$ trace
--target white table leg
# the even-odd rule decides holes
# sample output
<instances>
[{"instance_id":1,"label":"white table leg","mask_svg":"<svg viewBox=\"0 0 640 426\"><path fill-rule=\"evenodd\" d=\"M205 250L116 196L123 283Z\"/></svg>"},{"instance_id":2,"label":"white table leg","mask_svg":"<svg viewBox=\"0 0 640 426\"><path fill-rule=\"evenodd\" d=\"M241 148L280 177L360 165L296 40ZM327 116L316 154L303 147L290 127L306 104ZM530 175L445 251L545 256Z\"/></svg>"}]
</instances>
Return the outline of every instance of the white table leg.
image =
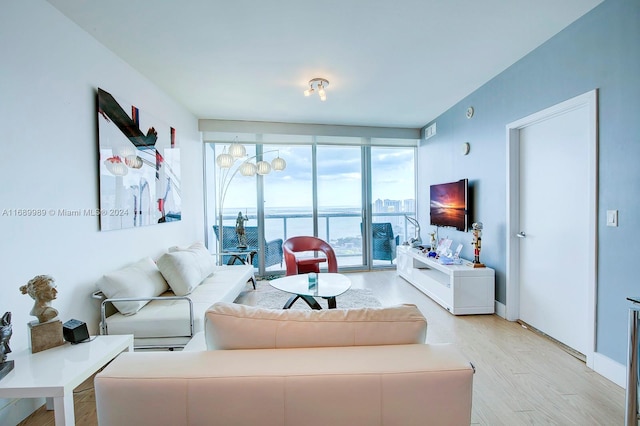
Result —
<instances>
[{"instance_id":1,"label":"white table leg","mask_svg":"<svg viewBox=\"0 0 640 426\"><path fill-rule=\"evenodd\" d=\"M75 418L74 409L73 392L69 392L69 393L62 397L57 397L53 398L54 406L55 426L63 426L68 425L70 426L75 425Z\"/></svg>"}]
</instances>

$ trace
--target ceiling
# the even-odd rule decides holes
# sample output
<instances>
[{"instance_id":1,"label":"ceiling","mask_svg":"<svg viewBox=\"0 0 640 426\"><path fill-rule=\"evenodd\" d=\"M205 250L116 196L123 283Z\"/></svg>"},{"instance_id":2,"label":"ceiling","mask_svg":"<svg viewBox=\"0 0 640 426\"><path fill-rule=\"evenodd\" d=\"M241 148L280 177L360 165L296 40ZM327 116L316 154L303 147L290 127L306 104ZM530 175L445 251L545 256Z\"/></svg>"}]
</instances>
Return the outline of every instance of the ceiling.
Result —
<instances>
[{"instance_id":1,"label":"ceiling","mask_svg":"<svg viewBox=\"0 0 640 426\"><path fill-rule=\"evenodd\" d=\"M321 2L304 0L185 0L181 1L133 0L85 1L75 0L46 0L52 5L201 119L218 119L415 128L422 127L601 2L603 0L394 0L326 0ZM302 95L309 80L316 77L329 79L326 103L316 96L307 98Z\"/></svg>"}]
</instances>

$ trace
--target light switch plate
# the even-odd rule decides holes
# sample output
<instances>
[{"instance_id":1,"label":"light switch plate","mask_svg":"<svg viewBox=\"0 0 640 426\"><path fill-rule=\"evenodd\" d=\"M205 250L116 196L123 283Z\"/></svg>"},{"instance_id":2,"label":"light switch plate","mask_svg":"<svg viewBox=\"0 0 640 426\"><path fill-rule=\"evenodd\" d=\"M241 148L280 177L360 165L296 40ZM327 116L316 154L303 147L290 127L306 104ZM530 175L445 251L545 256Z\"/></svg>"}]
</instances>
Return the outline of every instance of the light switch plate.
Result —
<instances>
[{"instance_id":1,"label":"light switch plate","mask_svg":"<svg viewBox=\"0 0 640 426\"><path fill-rule=\"evenodd\" d=\"M617 227L618 225L618 211L616 210L607 210L606 215L607 220L606 221L606 225L612 227Z\"/></svg>"}]
</instances>

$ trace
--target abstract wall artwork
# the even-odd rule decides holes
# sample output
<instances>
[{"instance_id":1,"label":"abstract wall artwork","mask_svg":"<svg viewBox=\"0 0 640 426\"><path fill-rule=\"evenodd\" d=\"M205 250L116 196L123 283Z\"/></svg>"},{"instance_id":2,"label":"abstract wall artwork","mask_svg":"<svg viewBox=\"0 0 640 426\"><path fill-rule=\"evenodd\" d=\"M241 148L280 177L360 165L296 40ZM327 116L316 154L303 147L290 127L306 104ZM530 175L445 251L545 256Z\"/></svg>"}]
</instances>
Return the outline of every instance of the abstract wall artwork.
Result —
<instances>
[{"instance_id":1,"label":"abstract wall artwork","mask_svg":"<svg viewBox=\"0 0 640 426\"><path fill-rule=\"evenodd\" d=\"M116 98L102 89L98 89L98 119L100 191L100 227L102 231L136 227L181 220L180 171L180 157L179 150L176 146L176 130L162 121L145 113L134 106Z\"/></svg>"}]
</instances>

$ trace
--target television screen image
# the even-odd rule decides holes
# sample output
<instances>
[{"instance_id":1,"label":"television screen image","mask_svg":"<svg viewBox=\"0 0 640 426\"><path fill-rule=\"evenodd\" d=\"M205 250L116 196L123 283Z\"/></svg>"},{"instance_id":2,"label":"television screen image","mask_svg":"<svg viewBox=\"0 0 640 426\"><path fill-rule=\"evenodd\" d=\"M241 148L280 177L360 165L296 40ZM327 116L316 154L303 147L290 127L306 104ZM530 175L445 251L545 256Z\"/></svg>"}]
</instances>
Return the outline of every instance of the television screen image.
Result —
<instances>
[{"instance_id":1,"label":"television screen image","mask_svg":"<svg viewBox=\"0 0 640 426\"><path fill-rule=\"evenodd\" d=\"M432 185L430 187L430 224L439 227L452 227L460 231L466 232L468 219L468 179L463 179L456 182Z\"/></svg>"}]
</instances>

